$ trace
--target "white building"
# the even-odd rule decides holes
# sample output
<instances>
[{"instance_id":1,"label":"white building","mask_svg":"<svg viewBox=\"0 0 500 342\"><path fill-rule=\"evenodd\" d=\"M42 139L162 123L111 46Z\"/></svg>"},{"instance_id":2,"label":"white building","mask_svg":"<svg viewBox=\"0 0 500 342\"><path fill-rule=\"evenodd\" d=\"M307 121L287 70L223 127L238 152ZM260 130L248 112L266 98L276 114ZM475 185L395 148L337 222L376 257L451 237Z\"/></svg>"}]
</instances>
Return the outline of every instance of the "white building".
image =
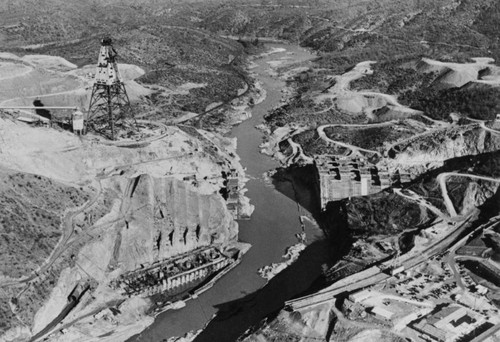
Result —
<instances>
[{"instance_id":1,"label":"white building","mask_svg":"<svg viewBox=\"0 0 500 342\"><path fill-rule=\"evenodd\" d=\"M373 295L372 291L371 291L367 289L350 294L348 299L355 303L358 303L363 301L373 296Z\"/></svg>"},{"instance_id":2,"label":"white building","mask_svg":"<svg viewBox=\"0 0 500 342\"><path fill-rule=\"evenodd\" d=\"M384 308L379 306L376 306L371 309L371 313L378 317L386 320L390 320L393 317L394 313Z\"/></svg>"}]
</instances>

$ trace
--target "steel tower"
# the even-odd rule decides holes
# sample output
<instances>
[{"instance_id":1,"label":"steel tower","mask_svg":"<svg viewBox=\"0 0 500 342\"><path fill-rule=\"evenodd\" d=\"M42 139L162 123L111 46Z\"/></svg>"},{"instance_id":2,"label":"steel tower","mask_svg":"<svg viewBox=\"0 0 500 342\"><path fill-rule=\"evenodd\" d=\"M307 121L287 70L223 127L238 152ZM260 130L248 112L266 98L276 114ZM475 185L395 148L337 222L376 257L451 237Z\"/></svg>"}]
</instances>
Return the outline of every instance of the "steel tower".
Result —
<instances>
[{"instance_id":1,"label":"steel tower","mask_svg":"<svg viewBox=\"0 0 500 342\"><path fill-rule=\"evenodd\" d=\"M116 61L117 51L113 48L111 38L105 38L101 40L101 45L95 77L88 111L87 122L87 128L95 131L108 137L112 140L115 140L120 129L135 130L136 126L126 89L119 72Z\"/></svg>"}]
</instances>

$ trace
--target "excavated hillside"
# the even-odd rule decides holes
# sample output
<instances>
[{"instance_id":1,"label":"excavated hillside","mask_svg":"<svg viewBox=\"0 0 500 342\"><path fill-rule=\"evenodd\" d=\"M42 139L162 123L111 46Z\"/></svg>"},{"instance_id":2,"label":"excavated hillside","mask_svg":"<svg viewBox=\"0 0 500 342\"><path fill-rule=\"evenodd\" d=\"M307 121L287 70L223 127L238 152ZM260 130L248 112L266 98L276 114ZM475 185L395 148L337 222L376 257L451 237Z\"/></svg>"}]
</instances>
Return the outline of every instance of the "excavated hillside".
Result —
<instances>
[{"instance_id":1,"label":"excavated hillside","mask_svg":"<svg viewBox=\"0 0 500 342\"><path fill-rule=\"evenodd\" d=\"M416 139L411 139L404 143L397 146L398 151L393 158L386 159L383 163L393 170L398 169L402 171L407 172L415 177L430 169L438 168L447 160L463 156L472 156L495 151L500 150L500 137L497 133L489 132L475 125L469 126L454 127L423 136Z\"/></svg>"},{"instance_id":2,"label":"excavated hillside","mask_svg":"<svg viewBox=\"0 0 500 342\"><path fill-rule=\"evenodd\" d=\"M237 241L238 232L237 225L225 209L226 205L223 198L218 194L201 194L195 191L186 183L172 178L154 178L146 174L139 176L134 180L128 201L133 216L119 229L110 265L119 265L126 271L138 269L142 265L169 258L206 246L219 246L223 248L229 244Z\"/></svg>"},{"instance_id":3,"label":"excavated hillside","mask_svg":"<svg viewBox=\"0 0 500 342\"><path fill-rule=\"evenodd\" d=\"M238 227L220 192L226 185L224 175L230 170L245 175L235 153L234 141L212 133L191 128L163 127L154 136L140 144L134 141L125 142L125 147L103 143L102 138L90 135L80 138L66 131L44 127L31 127L4 114L0 121L0 128L4 142L0 156L2 170L2 244L9 253L2 254L1 303L1 337L7 340L25 340L45 333L45 329L68 307L68 296L75 287L83 286L85 293L81 300L86 303L73 309L63 322L74 322L67 327L67 335L53 336L62 340L91 340L108 333L109 340L123 340L145 328L154 319L147 315L153 304L147 296L129 298L109 285L122 274L140 269L144 266L204 247L212 246L224 251L229 248L240 250L249 248L238 243ZM122 312L111 320L96 319L93 314L110 307ZM90 332L86 326L99 322ZM251 213L251 208L241 208L243 212Z\"/></svg>"}]
</instances>

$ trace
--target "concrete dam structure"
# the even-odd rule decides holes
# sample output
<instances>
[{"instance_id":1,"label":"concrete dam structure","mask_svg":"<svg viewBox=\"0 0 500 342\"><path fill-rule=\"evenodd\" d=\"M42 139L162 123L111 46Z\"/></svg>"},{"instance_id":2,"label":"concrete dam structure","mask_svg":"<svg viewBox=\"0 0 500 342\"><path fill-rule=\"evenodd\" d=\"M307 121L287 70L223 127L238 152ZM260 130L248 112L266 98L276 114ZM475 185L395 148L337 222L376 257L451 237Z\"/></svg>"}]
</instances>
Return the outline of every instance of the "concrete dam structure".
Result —
<instances>
[{"instance_id":1,"label":"concrete dam structure","mask_svg":"<svg viewBox=\"0 0 500 342\"><path fill-rule=\"evenodd\" d=\"M396 184L410 180L409 175L391 174L386 170L380 170L374 165L361 158L356 158L333 155L320 155L315 158L316 176L316 180L319 190L322 211L326 208L326 203L352 197L365 196L376 193Z\"/></svg>"}]
</instances>

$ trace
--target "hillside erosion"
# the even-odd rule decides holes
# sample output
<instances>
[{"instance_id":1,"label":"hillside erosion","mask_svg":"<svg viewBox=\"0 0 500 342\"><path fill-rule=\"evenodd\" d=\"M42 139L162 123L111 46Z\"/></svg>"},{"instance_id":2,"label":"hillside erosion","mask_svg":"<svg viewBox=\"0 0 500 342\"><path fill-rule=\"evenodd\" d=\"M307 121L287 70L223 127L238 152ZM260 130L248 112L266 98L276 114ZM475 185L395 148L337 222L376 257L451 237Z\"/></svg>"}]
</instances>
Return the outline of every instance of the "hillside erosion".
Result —
<instances>
[{"instance_id":1,"label":"hillside erosion","mask_svg":"<svg viewBox=\"0 0 500 342\"><path fill-rule=\"evenodd\" d=\"M52 340L71 341L114 341L126 338L141 331L153 321L150 312L158 303L151 300L149 292L130 297L113 285L119 277L169 259L213 247L222 252L244 250L249 247L238 243L238 226L222 194L227 186L227 178L232 172L241 190L246 180L235 150L235 141L206 131L190 129L189 134L177 127L163 127L155 133L157 137L144 144L129 143L129 148L103 144L101 138L90 135L80 138L68 132L46 127L31 127L4 114L0 121L0 127L5 143L0 154L0 165L5 168L9 189L3 193L2 201L10 203L11 216L27 229L12 230L7 222L1 225L4 246L10 245L9 241L27 240L24 235L29 234L30 252L26 254L27 259L10 260L13 254L3 254L5 266L15 263L17 274L2 272L2 288L2 337L7 340L26 339L42 332L68 308L68 296L77 286L86 289L76 306L62 321L66 335L52 335ZM250 214L252 210L242 193L237 193L239 210ZM108 308L121 312L110 320L102 320L97 313ZM40 238L37 227L47 221L53 229ZM52 199L44 204L39 199L40 193ZM88 323L95 324L92 330L87 329ZM8 301L16 304L9 308ZM23 325L19 325L18 318L22 319Z\"/></svg>"}]
</instances>

